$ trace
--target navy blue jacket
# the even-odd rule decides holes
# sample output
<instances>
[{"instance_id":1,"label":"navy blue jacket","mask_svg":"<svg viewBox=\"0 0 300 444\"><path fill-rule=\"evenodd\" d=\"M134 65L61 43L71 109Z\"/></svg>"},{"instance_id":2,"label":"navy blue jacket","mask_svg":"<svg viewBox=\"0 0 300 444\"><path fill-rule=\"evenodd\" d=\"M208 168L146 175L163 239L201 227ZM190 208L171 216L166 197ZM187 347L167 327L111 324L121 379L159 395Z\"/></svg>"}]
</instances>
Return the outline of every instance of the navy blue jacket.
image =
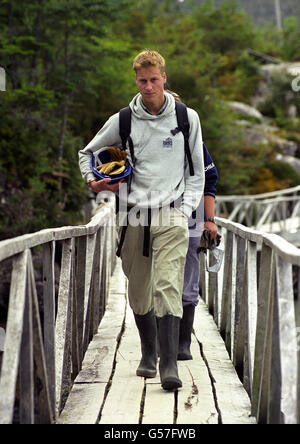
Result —
<instances>
[{"instance_id":1,"label":"navy blue jacket","mask_svg":"<svg viewBox=\"0 0 300 444\"><path fill-rule=\"evenodd\" d=\"M203 144L204 168L205 172L205 178L204 195L210 195L214 197L215 197L216 193L216 186L218 178L218 173L213 161L204 143Z\"/></svg>"}]
</instances>

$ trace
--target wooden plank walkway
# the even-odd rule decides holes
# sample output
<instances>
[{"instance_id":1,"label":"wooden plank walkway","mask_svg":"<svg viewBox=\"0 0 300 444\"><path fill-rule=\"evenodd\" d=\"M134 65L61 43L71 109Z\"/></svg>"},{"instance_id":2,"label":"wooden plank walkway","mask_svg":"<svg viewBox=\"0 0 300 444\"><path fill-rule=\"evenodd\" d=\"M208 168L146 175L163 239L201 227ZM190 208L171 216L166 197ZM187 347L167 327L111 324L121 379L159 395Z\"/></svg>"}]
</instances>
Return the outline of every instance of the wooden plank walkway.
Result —
<instances>
[{"instance_id":1,"label":"wooden plank walkway","mask_svg":"<svg viewBox=\"0 0 300 444\"><path fill-rule=\"evenodd\" d=\"M184 386L176 392L166 392L161 388L159 376L153 379L146 379L136 376L135 372L140 359L140 343L132 312L127 301L127 283L118 260L111 280L108 304L105 315L85 355L81 372L77 377L65 406L57 422L61 424L256 424L255 418L250 417L250 400L240 381L230 360L223 341L212 318L209 314L205 305L201 300L196 310L192 346L193 361L178 361L179 374Z\"/></svg>"}]
</instances>

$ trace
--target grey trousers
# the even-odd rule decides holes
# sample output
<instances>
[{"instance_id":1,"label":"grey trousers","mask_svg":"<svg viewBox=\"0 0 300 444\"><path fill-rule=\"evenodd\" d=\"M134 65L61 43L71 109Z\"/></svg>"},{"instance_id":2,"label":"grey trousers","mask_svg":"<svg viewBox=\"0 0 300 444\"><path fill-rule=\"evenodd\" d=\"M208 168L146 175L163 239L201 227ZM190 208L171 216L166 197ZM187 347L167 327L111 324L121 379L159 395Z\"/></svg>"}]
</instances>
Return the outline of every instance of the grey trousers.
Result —
<instances>
[{"instance_id":1,"label":"grey trousers","mask_svg":"<svg viewBox=\"0 0 300 444\"><path fill-rule=\"evenodd\" d=\"M151 222L150 231L150 246L149 257L143 257L144 226L140 225L134 226L128 225L124 242L121 252L122 268L128 280L128 291L129 303L135 314L143 315L153 309L157 317L162 317L168 314L181 318L183 313L182 302L182 294L185 262L188 245L188 221L185 215L179 210L175 208L170 208L168 220L164 219L161 209L156 220Z\"/></svg>"},{"instance_id":2,"label":"grey trousers","mask_svg":"<svg viewBox=\"0 0 300 444\"><path fill-rule=\"evenodd\" d=\"M183 306L190 305L198 306L199 298L199 290L200 268L200 256L197 252L197 248L200 243L200 236L198 237L189 237L189 246L187 254L184 275L184 281L182 298Z\"/></svg>"}]
</instances>

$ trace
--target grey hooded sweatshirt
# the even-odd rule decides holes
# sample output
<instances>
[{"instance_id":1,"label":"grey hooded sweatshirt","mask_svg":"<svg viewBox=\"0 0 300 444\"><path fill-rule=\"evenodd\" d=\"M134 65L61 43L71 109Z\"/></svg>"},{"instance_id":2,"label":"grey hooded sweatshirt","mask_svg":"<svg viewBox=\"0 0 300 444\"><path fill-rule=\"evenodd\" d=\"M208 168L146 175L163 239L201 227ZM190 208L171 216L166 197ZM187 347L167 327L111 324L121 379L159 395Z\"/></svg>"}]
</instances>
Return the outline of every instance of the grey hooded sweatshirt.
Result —
<instances>
[{"instance_id":1,"label":"grey hooded sweatshirt","mask_svg":"<svg viewBox=\"0 0 300 444\"><path fill-rule=\"evenodd\" d=\"M166 205L182 197L179 208L188 218L198 206L203 193L205 177L204 173L202 132L198 115L194 110L188 108L188 115L190 126L190 136L189 140L192 159L195 173L194 177L190 175L188 163L185 157L183 136L181 132L174 135L170 132L177 127L177 122L174 97L165 91L166 100L161 112L156 115L151 115L142 103L142 96L138 93L129 104L132 112L131 136L133 143L136 160L131 185L131 190L126 203L130 206L136 206L140 208L157 208ZM121 139L119 135L119 112L110 117L96 135L84 149L79 151L79 164L82 176L86 183L95 179L90 166L90 160L93 153L105 147L114 146L121 146ZM127 146L127 157L132 166L129 149Z\"/></svg>"}]
</instances>

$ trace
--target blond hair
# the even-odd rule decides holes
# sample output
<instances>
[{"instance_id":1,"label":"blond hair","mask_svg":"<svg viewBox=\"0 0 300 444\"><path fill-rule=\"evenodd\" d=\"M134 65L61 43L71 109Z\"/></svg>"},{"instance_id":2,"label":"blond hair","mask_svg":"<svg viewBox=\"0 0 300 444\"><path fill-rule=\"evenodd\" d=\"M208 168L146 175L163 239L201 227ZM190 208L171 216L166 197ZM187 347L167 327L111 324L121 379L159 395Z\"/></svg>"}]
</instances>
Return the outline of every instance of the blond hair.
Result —
<instances>
[{"instance_id":1,"label":"blond hair","mask_svg":"<svg viewBox=\"0 0 300 444\"><path fill-rule=\"evenodd\" d=\"M133 68L135 72L142 68L154 67L159 69L162 75L165 71L165 61L163 57L156 51L151 50L149 49L145 49L145 50L138 54L135 58L133 62Z\"/></svg>"}]
</instances>

